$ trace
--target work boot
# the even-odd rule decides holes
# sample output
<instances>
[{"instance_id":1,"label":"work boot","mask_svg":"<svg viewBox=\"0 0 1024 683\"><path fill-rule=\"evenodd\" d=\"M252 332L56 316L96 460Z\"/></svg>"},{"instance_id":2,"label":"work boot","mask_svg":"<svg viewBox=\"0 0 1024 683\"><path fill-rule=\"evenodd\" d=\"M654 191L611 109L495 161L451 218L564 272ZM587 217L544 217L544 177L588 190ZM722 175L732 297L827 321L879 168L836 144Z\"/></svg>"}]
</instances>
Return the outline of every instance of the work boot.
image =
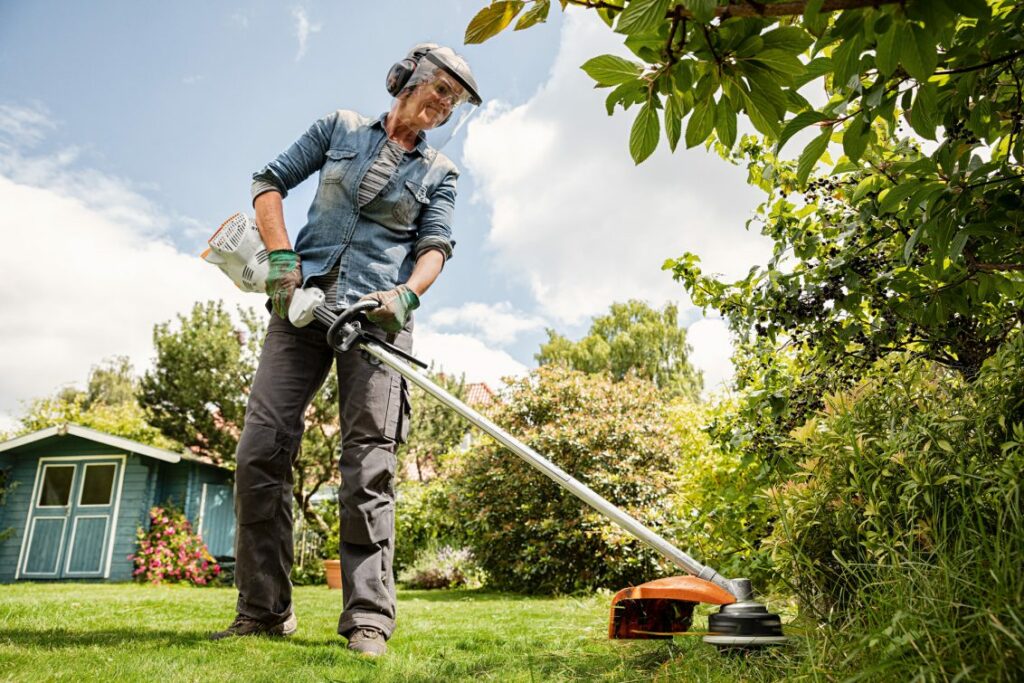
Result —
<instances>
[{"instance_id":1,"label":"work boot","mask_svg":"<svg viewBox=\"0 0 1024 683\"><path fill-rule=\"evenodd\" d=\"M260 621L240 614L236 615L235 619L227 629L210 634L207 639L214 640L219 640L231 637L267 635L268 636L289 636L295 633L297 629L297 618L293 612L284 622L272 626Z\"/></svg>"},{"instance_id":2,"label":"work boot","mask_svg":"<svg viewBox=\"0 0 1024 683\"><path fill-rule=\"evenodd\" d=\"M348 643L346 648L363 656L372 657L377 657L384 654L387 648L385 635L378 629L371 627L357 627L348 637Z\"/></svg>"}]
</instances>

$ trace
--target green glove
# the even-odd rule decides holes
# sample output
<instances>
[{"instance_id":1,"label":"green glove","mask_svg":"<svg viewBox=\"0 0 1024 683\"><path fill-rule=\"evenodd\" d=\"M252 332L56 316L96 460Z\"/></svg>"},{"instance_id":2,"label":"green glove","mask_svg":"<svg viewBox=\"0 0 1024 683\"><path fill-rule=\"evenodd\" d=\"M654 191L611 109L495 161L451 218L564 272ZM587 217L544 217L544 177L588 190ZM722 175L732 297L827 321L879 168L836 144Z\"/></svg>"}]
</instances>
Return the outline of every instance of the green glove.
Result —
<instances>
[{"instance_id":1,"label":"green glove","mask_svg":"<svg viewBox=\"0 0 1024 683\"><path fill-rule=\"evenodd\" d=\"M373 292L363 297L359 301L370 300L378 301L381 305L377 308L366 313L367 320L381 327L385 332L396 333L403 329L412 311L419 307L419 297L404 284L390 290Z\"/></svg>"},{"instance_id":2,"label":"green glove","mask_svg":"<svg viewBox=\"0 0 1024 683\"><path fill-rule=\"evenodd\" d=\"M288 310L292 295L296 289L302 285L301 265L300 258L294 251L283 249L269 252L269 271L266 279L265 288L267 294L271 300L273 311L283 319L288 319Z\"/></svg>"}]
</instances>

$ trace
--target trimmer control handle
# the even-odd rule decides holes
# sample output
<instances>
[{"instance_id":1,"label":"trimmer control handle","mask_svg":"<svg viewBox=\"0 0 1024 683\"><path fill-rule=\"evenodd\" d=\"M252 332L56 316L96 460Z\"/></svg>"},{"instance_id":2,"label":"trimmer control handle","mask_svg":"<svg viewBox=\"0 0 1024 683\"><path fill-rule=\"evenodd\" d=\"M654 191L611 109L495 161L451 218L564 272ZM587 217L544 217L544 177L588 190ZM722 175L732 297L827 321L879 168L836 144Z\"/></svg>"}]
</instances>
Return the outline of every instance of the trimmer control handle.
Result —
<instances>
[{"instance_id":1,"label":"trimmer control handle","mask_svg":"<svg viewBox=\"0 0 1024 683\"><path fill-rule=\"evenodd\" d=\"M362 335L357 322L352 319L363 312L377 308L382 304L374 300L365 300L356 303L338 313L335 320L330 324L327 334L327 341L330 346L341 351L347 351L353 342ZM343 333L347 337L343 340L338 340Z\"/></svg>"}]
</instances>

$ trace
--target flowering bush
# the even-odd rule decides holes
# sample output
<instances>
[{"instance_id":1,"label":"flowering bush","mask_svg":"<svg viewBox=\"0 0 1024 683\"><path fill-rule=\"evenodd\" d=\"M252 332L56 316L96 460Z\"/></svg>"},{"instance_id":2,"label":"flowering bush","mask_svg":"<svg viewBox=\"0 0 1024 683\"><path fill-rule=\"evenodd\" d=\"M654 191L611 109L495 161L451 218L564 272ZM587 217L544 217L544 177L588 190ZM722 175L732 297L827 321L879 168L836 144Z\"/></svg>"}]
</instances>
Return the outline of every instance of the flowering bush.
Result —
<instances>
[{"instance_id":1,"label":"flowering bush","mask_svg":"<svg viewBox=\"0 0 1024 683\"><path fill-rule=\"evenodd\" d=\"M411 588L434 589L438 588L477 587L482 583L482 571L476 566L472 551L467 548L456 549L446 545L440 547L432 546L426 548L418 554L415 562L400 573L399 580Z\"/></svg>"},{"instance_id":2,"label":"flowering bush","mask_svg":"<svg viewBox=\"0 0 1024 683\"><path fill-rule=\"evenodd\" d=\"M133 575L140 581L147 581L157 585L166 582L189 582L196 585L206 585L220 574L221 570L202 540L194 531L184 513L171 507L155 507L150 510L150 523L148 531L140 527L137 532L138 553L130 558L136 563Z\"/></svg>"}]
</instances>

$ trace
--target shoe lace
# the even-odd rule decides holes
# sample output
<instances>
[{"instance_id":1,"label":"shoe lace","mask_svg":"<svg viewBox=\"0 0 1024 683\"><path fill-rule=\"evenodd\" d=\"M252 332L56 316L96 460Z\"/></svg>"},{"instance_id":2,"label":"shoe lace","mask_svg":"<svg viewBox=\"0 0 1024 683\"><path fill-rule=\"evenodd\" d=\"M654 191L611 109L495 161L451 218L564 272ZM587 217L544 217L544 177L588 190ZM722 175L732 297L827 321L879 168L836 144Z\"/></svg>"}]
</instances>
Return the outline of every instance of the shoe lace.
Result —
<instances>
[{"instance_id":1,"label":"shoe lace","mask_svg":"<svg viewBox=\"0 0 1024 683\"><path fill-rule=\"evenodd\" d=\"M257 620L240 614L236 614L236 617L228 629L231 630L256 622Z\"/></svg>"},{"instance_id":2,"label":"shoe lace","mask_svg":"<svg viewBox=\"0 0 1024 683\"><path fill-rule=\"evenodd\" d=\"M383 639L383 633L377 629L370 627L362 627L357 630L355 636L368 639Z\"/></svg>"}]
</instances>

